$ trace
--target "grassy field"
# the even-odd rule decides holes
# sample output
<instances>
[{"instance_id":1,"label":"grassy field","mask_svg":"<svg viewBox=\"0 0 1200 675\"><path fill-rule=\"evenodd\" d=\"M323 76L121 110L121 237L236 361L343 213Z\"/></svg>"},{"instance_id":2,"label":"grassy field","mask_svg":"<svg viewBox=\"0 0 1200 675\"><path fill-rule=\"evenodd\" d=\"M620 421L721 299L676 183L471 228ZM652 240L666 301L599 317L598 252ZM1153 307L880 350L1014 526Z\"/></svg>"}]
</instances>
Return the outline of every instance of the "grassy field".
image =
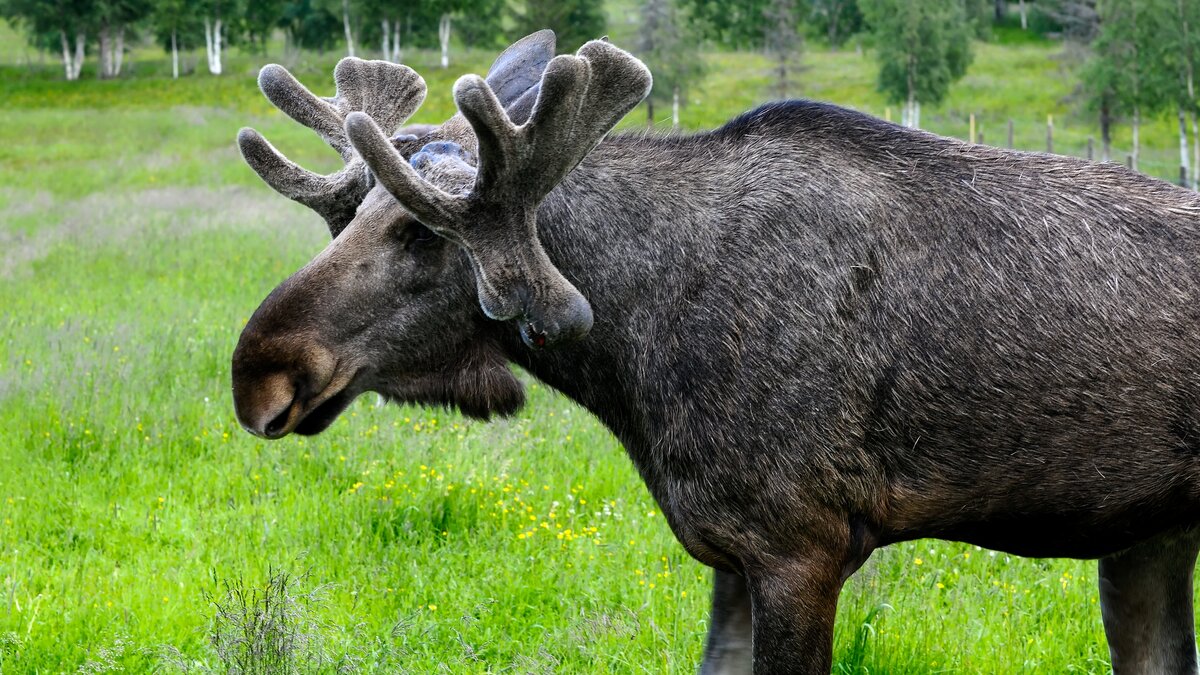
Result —
<instances>
[{"instance_id":1,"label":"grassy field","mask_svg":"<svg viewBox=\"0 0 1200 675\"><path fill-rule=\"evenodd\" d=\"M259 57L231 53L227 76L168 79L169 64L151 49L141 50L119 82L60 82L57 66L13 65L25 53L0 34L8 64L0 68L0 461L0 671L6 673L111 672L228 672L244 655L237 646L264 629L248 619L264 593L286 611L272 625L296 640L285 655L306 672L691 672L700 657L707 610L708 572L683 553L615 440L587 413L531 381L531 404L513 420L481 425L437 410L381 408L365 397L324 435L264 443L240 431L232 414L227 364L242 324L269 290L323 247L327 234L316 216L270 192L240 161L232 139L248 123L307 166L332 169L338 160L314 137L270 109L253 86ZM846 589L838 620L838 673L1101 672L1108 670L1091 562L1014 559L965 545L920 541L879 551ZM944 107L924 112L930 129L964 134L966 114L978 112L988 133L1014 117L1023 142L1040 143L1045 113L1060 115L1063 138L1084 139L1090 130L1069 102L1073 82L1050 44L981 45L975 66ZM768 97L767 61L754 55L712 54L712 75L684 114L689 127L712 126ZM884 114L868 57L812 50L801 93ZM488 55L469 52L443 72L428 53L412 55L432 92L416 121L439 121L450 114L449 86L460 73L485 69ZM323 93L329 92L333 54L295 62L300 77ZM1148 141L1173 149L1170 122L1158 121L1147 132Z\"/></svg>"}]
</instances>

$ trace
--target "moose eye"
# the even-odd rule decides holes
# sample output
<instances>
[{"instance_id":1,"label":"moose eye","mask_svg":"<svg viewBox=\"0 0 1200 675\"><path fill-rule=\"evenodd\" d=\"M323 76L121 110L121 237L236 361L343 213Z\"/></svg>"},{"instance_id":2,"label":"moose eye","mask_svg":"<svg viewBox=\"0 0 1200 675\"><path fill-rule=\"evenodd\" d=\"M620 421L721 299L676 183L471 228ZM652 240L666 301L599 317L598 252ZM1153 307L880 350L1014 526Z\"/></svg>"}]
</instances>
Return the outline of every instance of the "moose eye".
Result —
<instances>
[{"instance_id":1,"label":"moose eye","mask_svg":"<svg viewBox=\"0 0 1200 675\"><path fill-rule=\"evenodd\" d=\"M411 226L411 241L415 243L424 244L433 241L437 236L433 231L423 225L414 222Z\"/></svg>"}]
</instances>

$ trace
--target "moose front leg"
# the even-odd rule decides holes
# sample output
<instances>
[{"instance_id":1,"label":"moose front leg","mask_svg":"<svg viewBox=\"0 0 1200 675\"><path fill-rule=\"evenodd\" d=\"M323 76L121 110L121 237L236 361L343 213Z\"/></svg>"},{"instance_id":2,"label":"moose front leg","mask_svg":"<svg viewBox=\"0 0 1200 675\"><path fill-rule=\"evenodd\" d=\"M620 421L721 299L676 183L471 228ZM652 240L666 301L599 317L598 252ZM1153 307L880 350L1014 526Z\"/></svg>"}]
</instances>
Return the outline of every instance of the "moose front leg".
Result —
<instances>
[{"instance_id":1,"label":"moose front leg","mask_svg":"<svg viewBox=\"0 0 1200 675\"><path fill-rule=\"evenodd\" d=\"M784 561L766 568L747 570L747 584L752 604L754 675L828 675L832 666L834 624L838 596L843 582L841 565L830 560L807 559Z\"/></svg>"},{"instance_id":2,"label":"moose front leg","mask_svg":"<svg viewBox=\"0 0 1200 675\"><path fill-rule=\"evenodd\" d=\"M707 640L700 675L751 675L753 667L751 601L744 578L737 573L714 570L712 603Z\"/></svg>"}]
</instances>

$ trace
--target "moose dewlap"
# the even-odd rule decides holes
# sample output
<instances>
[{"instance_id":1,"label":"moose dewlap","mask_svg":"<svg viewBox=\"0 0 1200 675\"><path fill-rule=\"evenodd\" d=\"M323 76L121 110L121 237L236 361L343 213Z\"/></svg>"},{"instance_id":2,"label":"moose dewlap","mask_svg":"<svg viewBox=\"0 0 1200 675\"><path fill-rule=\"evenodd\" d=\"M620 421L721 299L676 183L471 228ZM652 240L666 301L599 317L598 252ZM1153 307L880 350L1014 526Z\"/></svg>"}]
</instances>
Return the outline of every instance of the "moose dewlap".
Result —
<instances>
[{"instance_id":1,"label":"moose dewlap","mask_svg":"<svg viewBox=\"0 0 1200 675\"><path fill-rule=\"evenodd\" d=\"M335 68L336 97L318 98L277 65L263 68L259 85L275 106L321 135L345 160L345 169L324 177L295 166L252 129L238 135L244 157L270 186L321 214L334 237L328 247L271 293L247 323L232 360L237 417L249 432L268 438L321 432L357 395L370 390L401 402L455 407L476 418L512 414L525 400L513 363L590 409L621 440L685 549L715 569L714 599L703 673L828 673L835 609L841 585L880 545L937 536L1025 555L1099 558L1101 608L1116 673L1196 673L1191 581L1200 534L1200 197L1117 166L972 145L901 127L833 106L802 101L770 103L709 132L690 135L605 135L649 92L650 74L638 60L603 40L554 58L554 35L543 30L509 47L484 78L464 76L453 90L460 113L436 128L400 128L425 97L425 82L407 66L346 58Z\"/></svg>"}]
</instances>

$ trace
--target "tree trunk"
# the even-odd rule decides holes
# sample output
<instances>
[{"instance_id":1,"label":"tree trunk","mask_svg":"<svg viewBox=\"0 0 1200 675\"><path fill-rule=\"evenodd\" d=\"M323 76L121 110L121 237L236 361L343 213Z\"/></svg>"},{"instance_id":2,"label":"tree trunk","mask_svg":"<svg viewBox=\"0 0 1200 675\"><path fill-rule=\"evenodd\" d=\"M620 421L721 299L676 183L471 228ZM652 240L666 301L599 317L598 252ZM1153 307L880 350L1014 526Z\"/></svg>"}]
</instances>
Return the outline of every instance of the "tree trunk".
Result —
<instances>
[{"instance_id":1,"label":"tree trunk","mask_svg":"<svg viewBox=\"0 0 1200 675\"><path fill-rule=\"evenodd\" d=\"M441 67L447 68L449 64L449 45L451 33L451 19L449 14L443 14L439 22L439 39L441 47Z\"/></svg>"},{"instance_id":2,"label":"tree trunk","mask_svg":"<svg viewBox=\"0 0 1200 675\"><path fill-rule=\"evenodd\" d=\"M995 20L998 22L1003 21L1007 13L1007 0L994 0L994 8Z\"/></svg>"},{"instance_id":3,"label":"tree trunk","mask_svg":"<svg viewBox=\"0 0 1200 675\"><path fill-rule=\"evenodd\" d=\"M400 38L401 36L401 21L396 17L393 21L393 37L392 41L393 49L393 54L390 60L396 63L402 63L401 44Z\"/></svg>"},{"instance_id":4,"label":"tree trunk","mask_svg":"<svg viewBox=\"0 0 1200 675\"><path fill-rule=\"evenodd\" d=\"M73 58L65 29L60 34L62 50L62 55L66 80L73 81L78 79L80 63L82 61L80 48L78 49L79 42L77 33L77 45L76 54Z\"/></svg>"},{"instance_id":5,"label":"tree trunk","mask_svg":"<svg viewBox=\"0 0 1200 675\"><path fill-rule=\"evenodd\" d=\"M125 28L123 25L118 27L114 48L113 61L113 68L112 75L115 77L120 75L123 63L124 51Z\"/></svg>"},{"instance_id":6,"label":"tree trunk","mask_svg":"<svg viewBox=\"0 0 1200 675\"><path fill-rule=\"evenodd\" d=\"M1111 133L1112 119L1108 100L1106 98L1101 101L1099 124L1100 123L1102 146L1102 154L1101 161L1106 162L1111 161Z\"/></svg>"},{"instance_id":7,"label":"tree trunk","mask_svg":"<svg viewBox=\"0 0 1200 675\"><path fill-rule=\"evenodd\" d=\"M111 77L111 41L109 29L107 22L103 22L100 27L98 36L99 40L99 69L97 74L100 79L106 79Z\"/></svg>"},{"instance_id":8,"label":"tree trunk","mask_svg":"<svg viewBox=\"0 0 1200 675\"><path fill-rule=\"evenodd\" d=\"M680 95L679 88L675 87L673 91L672 118L673 128L677 130L680 126Z\"/></svg>"},{"instance_id":9,"label":"tree trunk","mask_svg":"<svg viewBox=\"0 0 1200 675\"><path fill-rule=\"evenodd\" d=\"M390 42L391 32L389 20L385 18L381 20L382 36L382 59L386 61L390 59L391 50L390 47Z\"/></svg>"},{"instance_id":10,"label":"tree trunk","mask_svg":"<svg viewBox=\"0 0 1200 675\"><path fill-rule=\"evenodd\" d=\"M914 119L913 128L921 128L921 105L919 100L914 100Z\"/></svg>"},{"instance_id":11,"label":"tree trunk","mask_svg":"<svg viewBox=\"0 0 1200 675\"><path fill-rule=\"evenodd\" d=\"M209 72L214 75L220 75L222 72L221 53L221 37L222 21L220 18L212 19L206 16L204 20L205 26L206 50Z\"/></svg>"},{"instance_id":12,"label":"tree trunk","mask_svg":"<svg viewBox=\"0 0 1200 675\"><path fill-rule=\"evenodd\" d=\"M1139 159L1140 141L1139 137L1140 129L1140 107L1135 105L1133 114L1132 127L1132 148L1131 159L1132 163L1131 168L1137 172L1139 165Z\"/></svg>"},{"instance_id":13,"label":"tree trunk","mask_svg":"<svg viewBox=\"0 0 1200 675\"><path fill-rule=\"evenodd\" d=\"M75 36L75 45L74 68L72 80L77 80L80 76L85 56L86 34L82 31L78 31Z\"/></svg>"},{"instance_id":14,"label":"tree trunk","mask_svg":"<svg viewBox=\"0 0 1200 675\"><path fill-rule=\"evenodd\" d=\"M1178 112L1180 139L1180 162L1182 182L1182 187L1187 187L1188 181L1190 174L1190 164L1186 118L1185 111L1181 107Z\"/></svg>"},{"instance_id":15,"label":"tree trunk","mask_svg":"<svg viewBox=\"0 0 1200 675\"><path fill-rule=\"evenodd\" d=\"M355 52L353 36L351 28L349 9L349 0L342 0L343 18L343 23L345 36L347 47L348 56L355 57Z\"/></svg>"},{"instance_id":16,"label":"tree trunk","mask_svg":"<svg viewBox=\"0 0 1200 675\"><path fill-rule=\"evenodd\" d=\"M1019 8L1020 22L1022 30L1028 30L1027 9L1025 0L1019 0Z\"/></svg>"},{"instance_id":17,"label":"tree trunk","mask_svg":"<svg viewBox=\"0 0 1200 675\"><path fill-rule=\"evenodd\" d=\"M173 79L179 79L179 57L177 43L177 28L173 28L171 37L172 59Z\"/></svg>"},{"instance_id":18,"label":"tree trunk","mask_svg":"<svg viewBox=\"0 0 1200 675\"><path fill-rule=\"evenodd\" d=\"M647 127L651 128L655 125L654 103L652 98L648 97L644 100L646 101L647 119Z\"/></svg>"},{"instance_id":19,"label":"tree trunk","mask_svg":"<svg viewBox=\"0 0 1200 675\"><path fill-rule=\"evenodd\" d=\"M1197 117L1194 111L1189 112L1192 131L1193 155L1192 168L1193 172L1192 177L1191 186L1193 190L1200 190L1200 130L1198 130Z\"/></svg>"}]
</instances>

